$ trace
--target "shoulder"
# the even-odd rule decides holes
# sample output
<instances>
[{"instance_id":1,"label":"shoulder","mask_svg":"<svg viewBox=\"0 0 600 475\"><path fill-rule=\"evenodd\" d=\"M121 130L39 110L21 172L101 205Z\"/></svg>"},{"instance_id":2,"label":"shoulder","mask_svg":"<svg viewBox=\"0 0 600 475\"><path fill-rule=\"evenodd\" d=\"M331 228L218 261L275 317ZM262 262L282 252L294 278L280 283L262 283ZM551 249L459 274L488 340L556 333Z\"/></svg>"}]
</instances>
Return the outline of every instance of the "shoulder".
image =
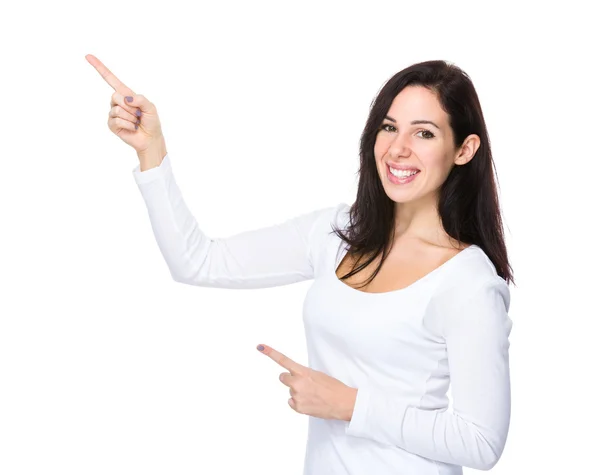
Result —
<instances>
[{"instance_id":1,"label":"shoulder","mask_svg":"<svg viewBox=\"0 0 600 475\"><path fill-rule=\"evenodd\" d=\"M455 257L456 263L438 284L437 293L445 297L459 301L470 298L473 294L488 291L486 290L493 289L508 297L510 296L510 290L507 282L498 275L495 266L485 252L478 245L472 245L463 250Z\"/></svg>"},{"instance_id":2,"label":"shoulder","mask_svg":"<svg viewBox=\"0 0 600 475\"><path fill-rule=\"evenodd\" d=\"M349 213L351 206L344 202L339 202L334 208L331 218L331 224L335 224L338 227L345 227L349 220Z\"/></svg>"},{"instance_id":3,"label":"shoulder","mask_svg":"<svg viewBox=\"0 0 600 475\"><path fill-rule=\"evenodd\" d=\"M318 210L313 229L313 235L316 235L323 239L331 233L334 227L344 229L348 223L350 206L343 202L338 203L338 204Z\"/></svg>"},{"instance_id":4,"label":"shoulder","mask_svg":"<svg viewBox=\"0 0 600 475\"><path fill-rule=\"evenodd\" d=\"M498 275L494 265L482 249L477 246L471 246L461 252L466 254L461 256L456 266L439 281L429 303L430 317L428 321L438 332L445 333L451 326L476 325L482 322L500 321L511 321L507 317L510 305L510 290L507 282Z\"/></svg>"},{"instance_id":5,"label":"shoulder","mask_svg":"<svg viewBox=\"0 0 600 475\"><path fill-rule=\"evenodd\" d=\"M458 258L458 265L454 266L453 271L453 278L458 279L472 281L476 280L481 281L490 279L494 280L496 277L503 281L498 275L495 267L491 260L483 250L478 245L471 245L460 252Z\"/></svg>"},{"instance_id":6,"label":"shoulder","mask_svg":"<svg viewBox=\"0 0 600 475\"><path fill-rule=\"evenodd\" d=\"M338 204L318 209L304 215L302 217L308 223L307 236L309 247L314 250L320 250L332 231L333 227L345 227L345 216L350 206L345 203L338 203Z\"/></svg>"}]
</instances>

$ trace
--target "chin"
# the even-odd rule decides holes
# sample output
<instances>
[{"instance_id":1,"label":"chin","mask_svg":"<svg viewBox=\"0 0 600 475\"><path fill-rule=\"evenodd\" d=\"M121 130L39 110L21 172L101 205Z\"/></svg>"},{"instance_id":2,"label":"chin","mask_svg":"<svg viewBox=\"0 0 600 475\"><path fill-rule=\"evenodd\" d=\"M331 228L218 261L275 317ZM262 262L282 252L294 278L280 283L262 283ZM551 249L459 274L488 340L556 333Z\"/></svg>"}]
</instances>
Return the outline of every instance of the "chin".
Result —
<instances>
[{"instance_id":1,"label":"chin","mask_svg":"<svg viewBox=\"0 0 600 475\"><path fill-rule=\"evenodd\" d=\"M413 203L422 200L428 193L423 191L423 185L422 181L425 177L423 171L419 172L412 181L402 184L392 183L387 176L387 165L384 171L385 175L382 180L382 184L387 196L396 203L401 204Z\"/></svg>"},{"instance_id":2,"label":"chin","mask_svg":"<svg viewBox=\"0 0 600 475\"><path fill-rule=\"evenodd\" d=\"M418 201L418 197L410 197L402 196L402 194L398 193L387 193L387 195L390 199L392 201L396 203L397 204L407 204L412 203Z\"/></svg>"}]
</instances>

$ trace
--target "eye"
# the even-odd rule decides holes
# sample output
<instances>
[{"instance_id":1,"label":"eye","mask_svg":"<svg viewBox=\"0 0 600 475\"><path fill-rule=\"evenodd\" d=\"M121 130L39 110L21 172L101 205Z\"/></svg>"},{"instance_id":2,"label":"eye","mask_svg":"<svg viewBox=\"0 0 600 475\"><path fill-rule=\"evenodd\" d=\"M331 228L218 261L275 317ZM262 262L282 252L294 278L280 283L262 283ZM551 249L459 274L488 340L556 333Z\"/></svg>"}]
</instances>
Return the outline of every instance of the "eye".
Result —
<instances>
[{"instance_id":1,"label":"eye","mask_svg":"<svg viewBox=\"0 0 600 475\"><path fill-rule=\"evenodd\" d=\"M382 130L388 132L395 132L396 128L391 124L386 123L381 126L379 130ZM424 133L428 135L422 136L420 137L426 139L431 139L435 137L435 135L430 131L426 129L422 129L417 132L418 133Z\"/></svg>"},{"instance_id":2,"label":"eye","mask_svg":"<svg viewBox=\"0 0 600 475\"><path fill-rule=\"evenodd\" d=\"M418 133L425 132L423 133L429 134L429 136L421 137L427 139L431 139L435 137L435 135L433 133L426 129L423 129L418 132Z\"/></svg>"}]
</instances>

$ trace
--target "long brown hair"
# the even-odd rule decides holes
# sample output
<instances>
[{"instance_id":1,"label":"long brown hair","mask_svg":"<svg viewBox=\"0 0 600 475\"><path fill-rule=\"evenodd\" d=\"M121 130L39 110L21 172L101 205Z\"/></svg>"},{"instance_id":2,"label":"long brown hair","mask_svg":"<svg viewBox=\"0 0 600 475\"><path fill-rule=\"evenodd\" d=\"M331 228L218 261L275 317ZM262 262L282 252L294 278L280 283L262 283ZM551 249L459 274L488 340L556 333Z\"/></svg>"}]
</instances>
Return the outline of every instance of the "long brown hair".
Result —
<instances>
[{"instance_id":1,"label":"long brown hair","mask_svg":"<svg viewBox=\"0 0 600 475\"><path fill-rule=\"evenodd\" d=\"M512 270L508 259L496 184L496 173L491 151L490 142L479 99L469 76L457 66L442 60L432 60L411 65L391 77L382 88L372 103L367 121L360 140L360 162L357 198L350 208L348 232L334 227L333 231L349 246L349 253L359 256L358 263L365 256L369 256L363 263L340 278L347 279L367 266L383 252L383 259L364 285L372 281L379 271L391 247L394 229L395 203L386 194L378 174L374 153L375 140L381 125L395 97L408 85L424 86L436 93L442 108L448 114L456 150L468 135L477 134L480 139L480 146L472 159L467 164L454 166L440 190L438 210L445 232L460 242L479 245L493 263L499 276L509 283L514 281Z\"/></svg>"}]
</instances>

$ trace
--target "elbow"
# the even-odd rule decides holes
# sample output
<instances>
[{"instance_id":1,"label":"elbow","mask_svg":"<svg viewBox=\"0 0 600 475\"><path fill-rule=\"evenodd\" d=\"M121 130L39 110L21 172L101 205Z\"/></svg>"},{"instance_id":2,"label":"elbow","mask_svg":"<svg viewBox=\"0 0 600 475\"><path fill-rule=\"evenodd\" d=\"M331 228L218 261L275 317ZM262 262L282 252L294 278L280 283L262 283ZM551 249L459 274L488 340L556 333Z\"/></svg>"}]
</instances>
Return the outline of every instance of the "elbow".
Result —
<instances>
[{"instance_id":1,"label":"elbow","mask_svg":"<svg viewBox=\"0 0 600 475\"><path fill-rule=\"evenodd\" d=\"M201 285L197 283L200 279L200 273L198 269L194 269L186 262L168 262L167 260L167 264L172 280L178 283L186 284L191 285Z\"/></svg>"},{"instance_id":2,"label":"elbow","mask_svg":"<svg viewBox=\"0 0 600 475\"><path fill-rule=\"evenodd\" d=\"M170 269L170 273L172 280L178 283L187 284L191 285L191 279L188 277L183 276L180 272L175 272L174 270Z\"/></svg>"},{"instance_id":3,"label":"elbow","mask_svg":"<svg viewBox=\"0 0 600 475\"><path fill-rule=\"evenodd\" d=\"M465 467L478 470L487 471L491 470L495 466L499 460L501 454L497 454L490 450L485 453L479 453L477 457L472 458L462 464Z\"/></svg>"},{"instance_id":4,"label":"elbow","mask_svg":"<svg viewBox=\"0 0 600 475\"><path fill-rule=\"evenodd\" d=\"M489 471L497 464L503 452L506 439L506 435L495 442L480 435L478 444L477 445L477 455L470 460L469 463L464 464L466 467L484 471Z\"/></svg>"},{"instance_id":5,"label":"elbow","mask_svg":"<svg viewBox=\"0 0 600 475\"><path fill-rule=\"evenodd\" d=\"M498 456L491 456L484 459L482 459L477 463L470 466L468 467L475 469L484 471L488 471L492 469L497 463L500 457Z\"/></svg>"},{"instance_id":6,"label":"elbow","mask_svg":"<svg viewBox=\"0 0 600 475\"><path fill-rule=\"evenodd\" d=\"M470 467L476 469L483 471L488 471L492 469L496 464L499 459L500 458L491 458L487 463L483 463L482 465Z\"/></svg>"},{"instance_id":7,"label":"elbow","mask_svg":"<svg viewBox=\"0 0 600 475\"><path fill-rule=\"evenodd\" d=\"M202 276L197 273L188 273L186 274L180 271L176 272L171 270L170 274L173 281L179 283L188 285L196 287L219 287L228 288L229 285L218 280L214 278L210 280L208 277ZM235 286L230 288L236 288Z\"/></svg>"}]
</instances>

